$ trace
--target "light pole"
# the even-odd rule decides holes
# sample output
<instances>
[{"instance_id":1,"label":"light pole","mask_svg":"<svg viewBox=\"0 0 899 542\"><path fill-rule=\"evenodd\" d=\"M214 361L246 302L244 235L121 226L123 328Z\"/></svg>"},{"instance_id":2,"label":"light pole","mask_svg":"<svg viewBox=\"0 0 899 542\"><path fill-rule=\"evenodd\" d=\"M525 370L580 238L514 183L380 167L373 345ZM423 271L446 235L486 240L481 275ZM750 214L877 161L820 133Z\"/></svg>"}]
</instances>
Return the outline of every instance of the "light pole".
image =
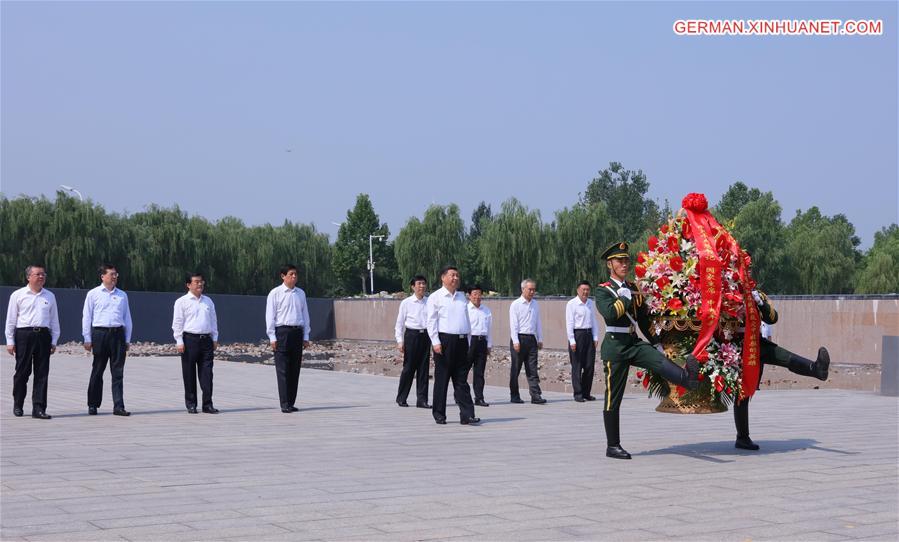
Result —
<instances>
[{"instance_id":1,"label":"light pole","mask_svg":"<svg viewBox=\"0 0 899 542\"><path fill-rule=\"evenodd\" d=\"M78 190L71 186L67 185L60 185L59 187L68 192L70 192L76 194L79 198L82 203L84 200L83 195Z\"/></svg>"},{"instance_id":2,"label":"light pole","mask_svg":"<svg viewBox=\"0 0 899 542\"><path fill-rule=\"evenodd\" d=\"M372 240L375 239L381 240L386 237L382 235L370 235L369 240L370 256L368 262L368 267L370 271L370 282L371 294L374 294L373 272L374 270L373 247Z\"/></svg>"}]
</instances>

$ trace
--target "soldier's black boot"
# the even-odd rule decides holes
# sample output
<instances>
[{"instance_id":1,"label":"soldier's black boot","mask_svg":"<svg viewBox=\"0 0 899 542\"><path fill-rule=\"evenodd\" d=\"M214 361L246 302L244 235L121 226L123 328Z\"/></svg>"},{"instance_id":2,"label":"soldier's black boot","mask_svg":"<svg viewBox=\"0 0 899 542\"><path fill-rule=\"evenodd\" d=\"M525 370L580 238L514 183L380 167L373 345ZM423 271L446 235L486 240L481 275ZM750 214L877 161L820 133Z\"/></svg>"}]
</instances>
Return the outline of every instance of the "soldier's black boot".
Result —
<instances>
[{"instance_id":1,"label":"soldier's black boot","mask_svg":"<svg viewBox=\"0 0 899 542\"><path fill-rule=\"evenodd\" d=\"M747 450L758 450L759 446L752 441L749 435L749 415L748 413L749 399L744 399L743 401L735 402L733 408L734 419L737 433L737 437L735 443L735 448Z\"/></svg>"},{"instance_id":2,"label":"soldier's black boot","mask_svg":"<svg viewBox=\"0 0 899 542\"><path fill-rule=\"evenodd\" d=\"M607 445L606 456L615 459L631 459L631 455L620 446L619 419L619 412L617 411L603 411L604 424L607 437Z\"/></svg>"},{"instance_id":3,"label":"soldier's black boot","mask_svg":"<svg viewBox=\"0 0 899 542\"><path fill-rule=\"evenodd\" d=\"M830 360L828 351L823 347L819 348L817 359L813 361L801 357L791 353L787 368L792 372L804 376L814 377L825 382L828 377Z\"/></svg>"},{"instance_id":4,"label":"soldier's black boot","mask_svg":"<svg viewBox=\"0 0 899 542\"><path fill-rule=\"evenodd\" d=\"M681 367L667 359L663 360L660 373L663 378L677 385L679 385L689 390L694 390L698 388L699 382L698 378L699 368L697 360L691 355L687 355L685 367Z\"/></svg>"}]
</instances>

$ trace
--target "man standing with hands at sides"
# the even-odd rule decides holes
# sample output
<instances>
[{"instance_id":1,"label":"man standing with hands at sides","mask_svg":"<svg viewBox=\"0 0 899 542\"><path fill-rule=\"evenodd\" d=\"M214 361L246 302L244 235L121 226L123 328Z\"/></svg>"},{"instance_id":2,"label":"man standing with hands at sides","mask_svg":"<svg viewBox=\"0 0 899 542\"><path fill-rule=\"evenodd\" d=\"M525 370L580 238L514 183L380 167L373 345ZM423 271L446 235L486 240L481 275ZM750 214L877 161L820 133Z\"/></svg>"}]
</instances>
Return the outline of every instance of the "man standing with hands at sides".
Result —
<instances>
[{"instance_id":1,"label":"man standing with hands at sides","mask_svg":"<svg viewBox=\"0 0 899 542\"><path fill-rule=\"evenodd\" d=\"M453 381L455 401L460 410L460 420L463 425L476 424L481 421L476 416L467 379L469 367L467 359L470 331L470 326L465 295L458 291L460 280L458 269L453 266L447 266L441 272L442 287L427 298L427 329L433 346L435 365L435 375L432 413L437 424L446 425L446 397L449 380Z\"/></svg>"},{"instance_id":2,"label":"man standing with hands at sides","mask_svg":"<svg viewBox=\"0 0 899 542\"><path fill-rule=\"evenodd\" d=\"M16 361L13 384L14 414L18 418L24 415L23 407L27 389L27 383L33 368L34 374L32 393L32 417L38 419L51 419L50 415L46 414L47 394L50 355L55 352L60 333L57 305L54 294L43 288L47 275L44 267L37 265L30 265L24 270L28 285L13 292L10 297L6 321L5 333L8 354L15 356Z\"/></svg>"},{"instance_id":3,"label":"man standing with hands at sides","mask_svg":"<svg viewBox=\"0 0 899 542\"><path fill-rule=\"evenodd\" d=\"M577 290L577 296L569 301L566 306L566 331L569 344L569 353L572 370L571 377L574 398L575 402L594 401L595 397L591 395L595 366L596 350L600 341L598 321L594 314L595 308L594 301L590 299L591 287L589 281L580 281Z\"/></svg>"},{"instance_id":4,"label":"man standing with hands at sides","mask_svg":"<svg viewBox=\"0 0 899 542\"><path fill-rule=\"evenodd\" d=\"M197 414L197 380L198 372L202 396L202 412L216 415L220 411L214 407L212 402L213 384L213 366L214 352L218 345L218 333L215 307L211 299L203 294L205 283L204 276L198 272L187 274L185 281L189 292L175 301L172 327L178 351L181 355L182 372L185 394L185 402L188 413Z\"/></svg>"},{"instance_id":5,"label":"man standing with hands at sides","mask_svg":"<svg viewBox=\"0 0 899 542\"><path fill-rule=\"evenodd\" d=\"M468 354L468 362L473 370L473 382L475 401L475 406L490 407L484 398L485 375L486 363L492 348L492 314L489 308L481 304L483 288L477 283L468 289L469 302L467 306L469 319L471 327L471 339Z\"/></svg>"},{"instance_id":6,"label":"man standing with hands at sides","mask_svg":"<svg viewBox=\"0 0 899 542\"><path fill-rule=\"evenodd\" d=\"M399 351L403 354L403 366L399 381L396 403L401 407L408 407L407 399L411 389L413 377L415 377L417 394L416 407L421 408L432 408L428 403L428 384L431 343L427 328L427 298L425 294L428 282L424 276L418 275L410 279L413 295L404 299L400 304L395 326L395 336Z\"/></svg>"},{"instance_id":7,"label":"man standing with hands at sides","mask_svg":"<svg viewBox=\"0 0 899 542\"><path fill-rule=\"evenodd\" d=\"M539 384L538 365L538 350L543 349L543 337L542 326L537 301L533 299L536 291L536 282L529 278L522 281L521 288L522 295L511 304L509 309L511 357L510 392L512 403L524 403L519 394L518 377L524 363L532 404L545 404Z\"/></svg>"},{"instance_id":8,"label":"man standing with hands at sides","mask_svg":"<svg viewBox=\"0 0 899 542\"><path fill-rule=\"evenodd\" d=\"M88 292L83 306L82 329L85 350L93 353L93 360L87 395L88 411L89 415L96 415L102 401L103 391L103 376L108 363L112 380L113 414L119 416L129 416L130 412L125 409L123 397L123 376L126 354L132 333L132 322L127 294L116 287L119 275L114 265L104 264L97 270L102 284Z\"/></svg>"},{"instance_id":9,"label":"man standing with hands at sides","mask_svg":"<svg viewBox=\"0 0 899 542\"><path fill-rule=\"evenodd\" d=\"M281 267L280 274L283 283L271 290L267 297L265 318L266 322L266 329L274 355L279 398L282 413L291 413L299 410L295 405L298 389L298 381L301 368L303 349L309 346L310 320L305 292L297 286L298 277L297 268L290 263Z\"/></svg>"}]
</instances>

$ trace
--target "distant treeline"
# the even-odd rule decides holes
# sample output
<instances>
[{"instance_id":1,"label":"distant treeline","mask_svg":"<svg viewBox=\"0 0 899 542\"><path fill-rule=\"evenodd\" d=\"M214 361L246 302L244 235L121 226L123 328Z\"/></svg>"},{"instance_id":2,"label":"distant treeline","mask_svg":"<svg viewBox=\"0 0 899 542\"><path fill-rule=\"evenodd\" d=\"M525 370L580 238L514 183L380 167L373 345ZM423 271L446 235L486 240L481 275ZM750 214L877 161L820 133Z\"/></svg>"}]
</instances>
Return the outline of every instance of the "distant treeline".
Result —
<instances>
[{"instance_id":1,"label":"distant treeline","mask_svg":"<svg viewBox=\"0 0 899 542\"><path fill-rule=\"evenodd\" d=\"M678 211L647 198L649 183L642 171L631 171L614 162L595 177L572 205L556 212L550 222L512 197L496 213L482 201L466 226L457 204L429 206L421 218L411 218L393 239L365 193L360 195L341 226L335 243L309 225L286 222L279 226L248 226L232 216L215 222L180 211L151 205L143 212L126 215L106 212L101 206L58 193L55 202L44 198L0 198L0 284L15 285L23 282L23 266L36 261L48 266L48 287L87 287L97 283L96 266L103 261L116 264L121 274L120 285L129 290L177 291L183 288L182 277L189 269L205 272L212 293L266 294L279 279L277 269L286 261L298 265L301 285L310 296L355 295L368 288L369 235L384 235L386 241L373 241L376 290L399 291L412 275L423 274L436 286L438 270L448 262L459 266L465 283L477 282L504 295L517 295L519 282L526 277L536 279L540 295L572 294L581 279L596 283L606 278L605 267L597 257L611 242L630 241L633 254L646 248L646 240L664 219ZM713 208L713 213L753 255L753 274L764 290L773 294L866 294L899 292L899 226L892 223L876 233L872 247L863 254L854 227L844 215L824 216L816 206L796 213L788 223L782 219L782 209L771 192L762 192L737 181Z\"/></svg>"}]
</instances>

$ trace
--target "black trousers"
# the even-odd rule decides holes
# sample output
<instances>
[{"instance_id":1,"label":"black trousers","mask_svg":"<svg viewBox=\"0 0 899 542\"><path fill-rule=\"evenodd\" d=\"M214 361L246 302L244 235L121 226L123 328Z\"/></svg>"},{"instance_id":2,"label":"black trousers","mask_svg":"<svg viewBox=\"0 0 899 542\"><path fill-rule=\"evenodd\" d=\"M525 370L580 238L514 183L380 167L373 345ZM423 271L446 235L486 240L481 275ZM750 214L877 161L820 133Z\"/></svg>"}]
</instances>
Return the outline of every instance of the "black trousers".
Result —
<instances>
[{"instance_id":1,"label":"black trousers","mask_svg":"<svg viewBox=\"0 0 899 542\"><path fill-rule=\"evenodd\" d=\"M103 377L108 363L109 364L112 381L112 394L115 409L124 409L123 390L123 374L126 356L126 345L124 327L110 328L100 328L94 327L91 334L93 361L87 394L87 403L89 407L99 408L102 402L103 390Z\"/></svg>"},{"instance_id":2,"label":"black trousers","mask_svg":"<svg viewBox=\"0 0 899 542\"><path fill-rule=\"evenodd\" d=\"M591 329L575 329L574 332L576 351L572 352L569 347L569 354L572 371L571 377L574 398L583 398L589 396L592 389L595 367L596 350Z\"/></svg>"},{"instance_id":3,"label":"black trousers","mask_svg":"<svg viewBox=\"0 0 899 542\"><path fill-rule=\"evenodd\" d=\"M51 345L51 334L48 328L17 328L15 332L15 356L16 360L13 387L14 407L19 408L23 407L27 391L27 384L33 368L34 374L32 393L33 410L46 410L49 367Z\"/></svg>"},{"instance_id":4,"label":"black trousers","mask_svg":"<svg viewBox=\"0 0 899 542\"><path fill-rule=\"evenodd\" d=\"M510 339L511 362L510 383L510 394L513 399L520 398L518 380L521 371L522 365L524 365L530 393L532 399L541 397L542 393L539 383L538 368L538 349L536 337L532 335L519 334L519 338L520 352L515 352L514 345Z\"/></svg>"},{"instance_id":5,"label":"black trousers","mask_svg":"<svg viewBox=\"0 0 899 542\"><path fill-rule=\"evenodd\" d=\"M484 400L485 373L486 367L488 346L487 345L487 336L472 336L468 352L468 364L472 367L474 396L476 400Z\"/></svg>"},{"instance_id":6,"label":"black trousers","mask_svg":"<svg viewBox=\"0 0 899 542\"><path fill-rule=\"evenodd\" d=\"M404 335L403 369L400 376L396 401L401 402L406 401L411 389L413 376L416 380L417 404L427 404L428 398L429 363L430 358L431 342L426 330L406 329Z\"/></svg>"},{"instance_id":7,"label":"black trousers","mask_svg":"<svg viewBox=\"0 0 899 542\"><path fill-rule=\"evenodd\" d=\"M446 398L448 386L451 379L454 387L454 399L460 410L460 419L473 418L475 413L473 401L467 379L470 367L467 360L468 356L468 341L467 336L439 333L442 353L434 355L435 367L435 376L433 393L432 412L435 420L446 420Z\"/></svg>"},{"instance_id":8,"label":"black trousers","mask_svg":"<svg viewBox=\"0 0 899 542\"><path fill-rule=\"evenodd\" d=\"M304 340L304 329L299 326L280 326L275 329L277 343L274 357L279 397L281 408L287 408L295 405L298 389L298 381L301 368Z\"/></svg>"},{"instance_id":9,"label":"black trousers","mask_svg":"<svg viewBox=\"0 0 899 542\"><path fill-rule=\"evenodd\" d=\"M183 337L184 351L181 355L182 372L185 395L185 403L188 408L197 408L197 378L199 374L199 381L202 392L202 407L212 407L214 343L210 335L199 335L191 334L184 332Z\"/></svg>"}]
</instances>

